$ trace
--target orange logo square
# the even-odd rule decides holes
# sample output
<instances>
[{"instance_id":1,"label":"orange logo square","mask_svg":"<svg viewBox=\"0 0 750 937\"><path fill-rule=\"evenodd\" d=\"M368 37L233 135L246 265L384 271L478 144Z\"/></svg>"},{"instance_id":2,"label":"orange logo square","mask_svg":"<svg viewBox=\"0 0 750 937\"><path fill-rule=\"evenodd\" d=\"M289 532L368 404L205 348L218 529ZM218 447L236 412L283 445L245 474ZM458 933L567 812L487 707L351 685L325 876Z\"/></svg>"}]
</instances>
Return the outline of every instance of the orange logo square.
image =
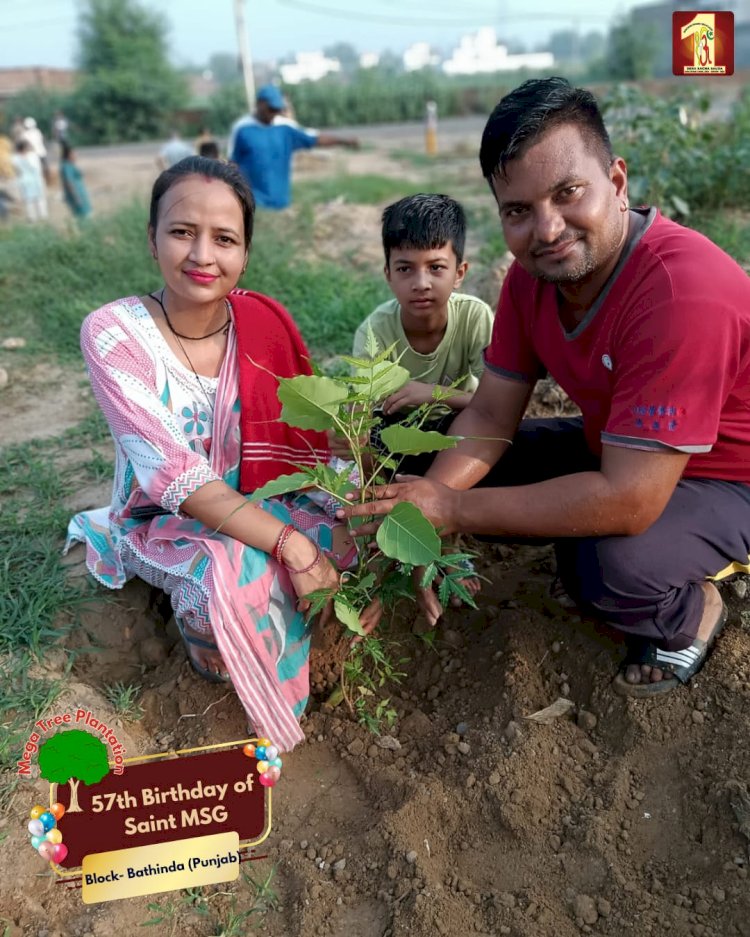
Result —
<instances>
[{"instance_id":1,"label":"orange logo square","mask_svg":"<svg viewBox=\"0 0 750 937\"><path fill-rule=\"evenodd\" d=\"M697 75L728 76L734 73L734 13L718 11L706 12L687 11L689 12L674 12L672 16L673 62L673 74L681 76Z\"/></svg>"}]
</instances>

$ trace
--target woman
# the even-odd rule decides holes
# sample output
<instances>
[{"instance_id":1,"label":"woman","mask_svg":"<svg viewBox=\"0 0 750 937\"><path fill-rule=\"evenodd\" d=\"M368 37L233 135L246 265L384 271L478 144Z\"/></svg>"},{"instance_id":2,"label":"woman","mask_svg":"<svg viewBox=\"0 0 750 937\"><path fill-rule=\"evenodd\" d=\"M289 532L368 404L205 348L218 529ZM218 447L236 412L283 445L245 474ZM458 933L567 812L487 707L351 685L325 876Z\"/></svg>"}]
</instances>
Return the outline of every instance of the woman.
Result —
<instances>
[{"instance_id":1,"label":"woman","mask_svg":"<svg viewBox=\"0 0 750 937\"><path fill-rule=\"evenodd\" d=\"M289 462L310 462L327 455L323 434L290 430L279 422L275 375L309 372L305 349L289 315L270 298L233 290L245 269L252 235L254 205L251 193L235 166L191 156L160 174L152 191L148 240L165 285L146 296L121 299L90 314L82 325L81 344L95 395L109 423L117 452L112 506L74 517L68 539L86 541L88 569L104 585L117 589L135 575L170 594L172 606L194 668L208 678L230 677L256 731L285 751L304 738L297 722L307 701L309 634L301 613L310 605L302 597L318 589L336 589L339 575L321 547L345 566L355 555L349 534L303 493L251 504L242 494L291 469ZM378 619L378 608L366 615L368 628Z\"/></svg>"},{"instance_id":2,"label":"woman","mask_svg":"<svg viewBox=\"0 0 750 937\"><path fill-rule=\"evenodd\" d=\"M72 146L63 138L60 142L61 154L59 172L65 201L75 218L87 218L91 212L91 205L82 172L76 163L75 155Z\"/></svg>"}]
</instances>

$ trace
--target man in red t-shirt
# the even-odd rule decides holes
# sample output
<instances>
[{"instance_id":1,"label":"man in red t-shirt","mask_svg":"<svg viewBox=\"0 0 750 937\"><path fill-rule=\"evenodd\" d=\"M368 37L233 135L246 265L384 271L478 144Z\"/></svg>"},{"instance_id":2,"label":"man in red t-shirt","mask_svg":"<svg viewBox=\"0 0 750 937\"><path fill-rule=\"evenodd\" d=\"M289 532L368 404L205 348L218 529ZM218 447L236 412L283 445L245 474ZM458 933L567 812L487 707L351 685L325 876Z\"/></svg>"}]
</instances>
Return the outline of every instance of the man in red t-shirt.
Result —
<instances>
[{"instance_id":1,"label":"man in red t-shirt","mask_svg":"<svg viewBox=\"0 0 750 937\"><path fill-rule=\"evenodd\" d=\"M424 478L382 488L380 501L347 510L351 514L385 514L399 499L414 502L446 533L460 531L501 537L555 539L559 574L568 593L583 610L600 617L627 634L628 654L614 688L637 697L664 692L687 680L700 668L727 615L717 588L709 581L748 567L750 556L750 280L733 260L705 237L663 218L656 210L629 208L626 164L615 156L593 95L557 77L525 82L497 105L484 131L479 159L498 205L504 237L515 259L503 285L484 375L470 405L456 418L449 432L466 438L454 449L441 452ZM582 410L581 419L522 421L536 378L548 371ZM442 610L430 592L427 609L434 621Z\"/></svg>"}]
</instances>

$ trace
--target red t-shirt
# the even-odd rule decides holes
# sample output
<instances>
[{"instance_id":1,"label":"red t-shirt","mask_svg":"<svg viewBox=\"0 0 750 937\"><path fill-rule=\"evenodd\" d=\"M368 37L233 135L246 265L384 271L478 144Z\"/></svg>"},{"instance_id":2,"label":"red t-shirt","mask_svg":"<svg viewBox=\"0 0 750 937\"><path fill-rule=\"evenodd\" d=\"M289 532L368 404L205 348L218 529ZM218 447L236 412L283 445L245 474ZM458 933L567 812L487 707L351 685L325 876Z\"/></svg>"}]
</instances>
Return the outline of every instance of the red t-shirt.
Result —
<instances>
[{"instance_id":1,"label":"red t-shirt","mask_svg":"<svg viewBox=\"0 0 750 937\"><path fill-rule=\"evenodd\" d=\"M492 339L485 356L488 369L504 377L533 383L546 369L582 411L587 442L592 452L600 456L603 443L648 450L667 447L692 454L683 475L750 482L750 279L734 260L701 234L670 221L653 209L647 214L645 230L625 250L616 270L583 321L571 332L566 332L559 319L556 286L532 277L515 261L503 283Z\"/></svg>"}]
</instances>

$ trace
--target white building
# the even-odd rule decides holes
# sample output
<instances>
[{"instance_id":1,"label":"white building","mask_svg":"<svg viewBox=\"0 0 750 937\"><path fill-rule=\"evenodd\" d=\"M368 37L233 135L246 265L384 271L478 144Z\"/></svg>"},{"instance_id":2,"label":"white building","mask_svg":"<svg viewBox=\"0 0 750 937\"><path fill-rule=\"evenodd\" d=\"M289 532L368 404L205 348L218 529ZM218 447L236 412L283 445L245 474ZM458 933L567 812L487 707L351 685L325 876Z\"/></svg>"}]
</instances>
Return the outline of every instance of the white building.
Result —
<instances>
[{"instance_id":1,"label":"white building","mask_svg":"<svg viewBox=\"0 0 750 937\"><path fill-rule=\"evenodd\" d=\"M417 42L408 47L403 54L403 63L406 71L416 71L426 67L435 66L440 65L440 56L433 52L429 44L425 42Z\"/></svg>"},{"instance_id":2,"label":"white building","mask_svg":"<svg viewBox=\"0 0 750 937\"><path fill-rule=\"evenodd\" d=\"M453 52L451 58L442 63L442 69L448 75L487 73L502 71L515 71L524 68L538 70L547 69L554 65L554 58L552 53L547 52L516 54L509 54L506 46L497 43L495 30L491 27L483 27L475 33L462 37L459 45Z\"/></svg>"},{"instance_id":3,"label":"white building","mask_svg":"<svg viewBox=\"0 0 750 937\"><path fill-rule=\"evenodd\" d=\"M327 58L322 52L315 52L301 52L297 54L295 62L291 64L281 65L280 70L283 82L290 85L297 84L303 81L318 81L326 75L341 71L341 64L337 59Z\"/></svg>"}]
</instances>

